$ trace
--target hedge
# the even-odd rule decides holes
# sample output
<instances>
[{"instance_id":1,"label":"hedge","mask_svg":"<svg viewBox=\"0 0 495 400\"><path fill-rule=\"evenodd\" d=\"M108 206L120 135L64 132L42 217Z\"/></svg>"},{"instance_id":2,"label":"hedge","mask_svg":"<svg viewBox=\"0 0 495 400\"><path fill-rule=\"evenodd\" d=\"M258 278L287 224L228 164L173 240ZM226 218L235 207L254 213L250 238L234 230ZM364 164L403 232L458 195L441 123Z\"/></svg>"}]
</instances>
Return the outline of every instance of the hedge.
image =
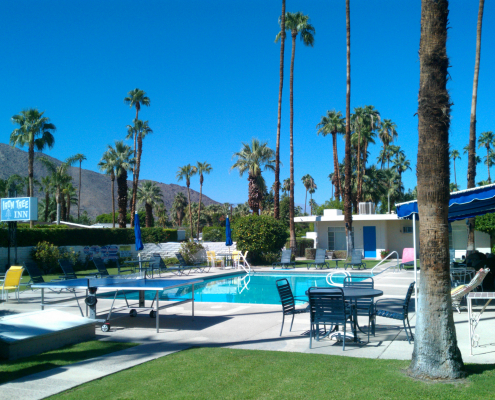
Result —
<instances>
[{"instance_id":1,"label":"hedge","mask_svg":"<svg viewBox=\"0 0 495 400\"><path fill-rule=\"evenodd\" d=\"M312 239L300 238L296 238L296 252L295 256L298 257L304 257L305 255L305 249L308 248L313 248L314 246L314 240ZM285 246L288 250L290 247L290 241L291 240L287 241Z\"/></svg>"},{"instance_id":2,"label":"hedge","mask_svg":"<svg viewBox=\"0 0 495 400\"><path fill-rule=\"evenodd\" d=\"M34 246L43 241L46 241L57 246L81 246L123 244L131 244L135 243L134 229L91 229L82 228L78 229L17 229L17 246L21 247ZM177 230L173 229L151 228L141 228L142 239L143 243L154 243L177 242ZM8 229L0 229L0 247L7 247Z\"/></svg>"},{"instance_id":3,"label":"hedge","mask_svg":"<svg viewBox=\"0 0 495 400\"><path fill-rule=\"evenodd\" d=\"M204 227L202 231L202 237L203 241L216 242L225 242L226 240L225 227L213 226L209 227Z\"/></svg>"}]
</instances>

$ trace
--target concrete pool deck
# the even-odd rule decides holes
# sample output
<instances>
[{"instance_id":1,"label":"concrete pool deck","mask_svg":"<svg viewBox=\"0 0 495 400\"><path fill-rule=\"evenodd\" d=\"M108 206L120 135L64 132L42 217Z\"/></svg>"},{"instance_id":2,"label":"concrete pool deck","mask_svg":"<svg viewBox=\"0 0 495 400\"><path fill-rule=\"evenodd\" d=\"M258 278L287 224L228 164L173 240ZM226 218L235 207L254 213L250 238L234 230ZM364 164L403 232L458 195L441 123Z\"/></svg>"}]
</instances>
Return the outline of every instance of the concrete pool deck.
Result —
<instances>
[{"instance_id":1,"label":"concrete pool deck","mask_svg":"<svg viewBox=\"0 0 495 400\"><path fill-rule=\"evenodd\" d=\"M113 320L111 331L103 334L98 326L96 333L98 339L103 340L135 342L142 345L119 352L29 376L0 386L0 399L38 399L60 392L101 377L183 349L209 346L256 350L269 350L371 358L408 360L412 357L413 345L408 343L401 322L378 317L376 336L370 338L370 343L346 343L346 350L342 352L342 343L325 340L313 343L313 349L309 350L309 315L304 313L295 317L293 331L289 333L290 321L286 320L283 335L279 336L282 317L280 305L212 303L195 303L195 319L191 320L191 304L186 304L160 311L160 334L155 331L155 320L150 318L147 312L138 313L138 318L129 318L127 309L117 314L123 318ZM495 363L495 340L491 339L495 324L495 308L489 308L484 314L477 331L481 338L479 347L473 350L473 356L469 355L467 311L463 310L462 314L454 313L458 344L465 363ZM385 272L375 278L375 287L384 291L384 299L403 299L409 285L414 277L411 271ZM24 292L21 296L21 302L0 303L0 317L6 314L39 310L40 294ZM190 278L229 274L233 271L215 271L215 273L190 275ZM111 304L111 300L101 300L99 313L105 314ZM413 299L410 315L413 332L415 324L414 303ZM64 307L64 311L80 314L74 301L74 307ZM54 293L46 295L51 299L57 299L61 296ZM360 334L360 338L365 342L367 335Z\"/></svg>"}]
</instances>

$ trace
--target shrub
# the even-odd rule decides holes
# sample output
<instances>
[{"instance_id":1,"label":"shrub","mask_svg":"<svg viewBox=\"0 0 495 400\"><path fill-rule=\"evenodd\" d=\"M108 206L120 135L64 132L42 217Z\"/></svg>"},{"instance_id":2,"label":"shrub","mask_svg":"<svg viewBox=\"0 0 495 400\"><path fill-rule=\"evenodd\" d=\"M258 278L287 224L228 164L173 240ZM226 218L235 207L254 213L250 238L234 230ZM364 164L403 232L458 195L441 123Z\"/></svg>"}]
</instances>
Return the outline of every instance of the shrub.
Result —
<instances>
[{"instance_id":1,"label":"shrub","mask_svg":"<svg viewBox=\"0 0 495 400\"><path fill-rule=\"evenodd\" d=\"M253 263L262 262L262 255L268 253L278 253L284 245L289 235L283 222L280 221L270 216L261 216L252 215L240 218L233 224L232 229L234 238L237 242L237 249L243 252L249 251L248 256Z\"/></svg>"},{"instance_id":2,"label":"shrub","mask_svg":"<svg viewBox=\"0 0 495 400\"><path fill-rule=\"evenodd\" d=\"M175 257L169 257L171 258L167 258L163 259L164 262L166 266L170 265L174 265L178 264L178 259Z\"/></svg>"},{"instance_id":3,"label":"shrub","mask_svg":"<svg viewBox=\"0 0 495 400\"><path fill-rule=\"evenodd\" d=\"M215 242L226 242L225 227L214 226L212 227L204 227L202 231L202 240L204 241Z\"/></svg>"},{"instance_id":4,"label":"shrub","mask_svg":"<svg viewBox=\"0 0 495 400\"><path fill-rule=\"evenodd\" d=\"M308 259L314 260L315 258L316 253L316 249L312 248L306 248L305 251L305 258Z\"/></svg>"},{"instance_id":5,"label":"shrub","mask_svg":"<svg viewBox=\"0 0 495 400\"><path fill-rule=\"evenodd\" d=\"M70 261L74 266L78 265L80 261L80 252L76 252L72 247L68 249L61 247L63 248L59 248L60 256L61 259L66 259Z\"/></svg>"},{"instance_id":6,"label":"shrub","mask_svg":"<svg viewBox=\"0 0 495 400\"><path fill-rule=\"evenodd\" d=\"M334 258L337 259L347 259L347 251L341 250L340 250L332 252L334 253Z\"/></svg>"},{"instance_id":7,"label":"shrub","mask_svg":"<svg viewBox=\"0 0 495 400\"><path fill-rule=\"evenodd\" d=\"M204 247L199 243L192 240L188 240L190 241L183 242L181 245L180 249L180 253L188 264L192 263L194 261L194 257L199 251L204 249Z\"/></svg>"},{"instance_id":8,"label":"shrub","mask_svg":"<svg viewBox=\"0 0 495 400\"><path fill-rule=\"evenodd\" d=\"M31 256L38 266L45 274L58 267L58 259L60 259L60 252L58 247L46 241L42 241L35 246L31 251Z\"/></svg>"},{"instance_id":9,"label":"shrub","mask_svg":"<svg viewBox=\"0 0 495 400\"><path fill-rule=\"evenodd\" d=\"M31 246L35 246L40 242L46 241L52 243L57 246L86 246L97 245L102 246L116 244L131 244L135 243L134 229L93 229L82 228L78 229L17 229L17 245L20 247ZM177 241L177 230L173 229L151 228L141 228L141 231L143 243L158 243L173 242ZM0 247L7 247L8 232L7 229L0 229Z\"/></svg>"},{"instance_id":10,"label":"shrub","mask_svg":"<svg viewBox=\"0 0 495 400\"><path fill-rule=\"evenodd\" d=\"M295 256L300 257L305 256L305 249L308 248L313 248L314 244L314 240L310 239L300 238L296 238L296 247ZM285 245L285 246L288 250L290 247L290 241L287 241Z\"/></svg>"}]
</instances>

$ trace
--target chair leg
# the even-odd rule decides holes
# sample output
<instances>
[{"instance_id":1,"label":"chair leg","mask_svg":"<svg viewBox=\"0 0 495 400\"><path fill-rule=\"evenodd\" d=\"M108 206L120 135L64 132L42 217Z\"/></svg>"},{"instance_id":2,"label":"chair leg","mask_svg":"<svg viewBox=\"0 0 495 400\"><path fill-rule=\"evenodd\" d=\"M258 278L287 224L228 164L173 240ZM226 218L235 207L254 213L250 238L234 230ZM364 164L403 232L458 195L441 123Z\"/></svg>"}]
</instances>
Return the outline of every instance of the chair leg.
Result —
<instances>
[{"instance_id":1,"label":"chair leg","mask_svg":"<svg viewBox=\"0 0 495 400\"><path fill-rule=\"evenodd\" d=\"M407 324L409 328L411 338L414 340L414 338L411 327L410 326L410 322L408 318L408 315L407 318Z\"/></svg>"},{"instance_id":2,"label":"chair leg","mask_svg":"<svg viewBox=\"0 0 495 400\"><path fill-rule=\"evenodd\" d=\"M344 322L343 326L344 324L343 339L343 351L345 351L346 334L346 324L345 322Z\"/></svg>"},{"instance_id":3,"label":"chair leg","mask_svg":"<svg viewBox=\"0 0 495 400\"><path fill-rule=\"evenodd\" d=\"M283 312L283 316L281 329L279 337L280 336L282 335L282 332L284 324L285 315Z\"/></svg>"},{"instance_id":4,"label":"chair leg","mask_svg":"<svg viewBox=\"0 0 495 400\"><path fill-rule=\"evenodd\" d=\"M408 339L409 344L411 343L410 340L409 335L407 331L406 322L405 324L405 319L403 319L403 324L407 339Z\"/></svg>"},{"instance_id":5,"label":"chair leg","mask_svg":"<svg viewBox=\"0 0 495 400\"><path fill-rule=\"evenodd\" d=\"M313 328L313 324L310 323L310 345L309 347L311 350L312 346L312 336Z\"/></svg>"},{"instance_id":6,"label":"chair leg","mask_svg":"<svg viewBox=\"0 0 495 400\"><path fill-rule=\"evenodd\" d=\"M293 314L291 323L290 328L290 332L292 330L293 322L294 322L294 318L295 314Z\"/></svg>"}]
</instances>

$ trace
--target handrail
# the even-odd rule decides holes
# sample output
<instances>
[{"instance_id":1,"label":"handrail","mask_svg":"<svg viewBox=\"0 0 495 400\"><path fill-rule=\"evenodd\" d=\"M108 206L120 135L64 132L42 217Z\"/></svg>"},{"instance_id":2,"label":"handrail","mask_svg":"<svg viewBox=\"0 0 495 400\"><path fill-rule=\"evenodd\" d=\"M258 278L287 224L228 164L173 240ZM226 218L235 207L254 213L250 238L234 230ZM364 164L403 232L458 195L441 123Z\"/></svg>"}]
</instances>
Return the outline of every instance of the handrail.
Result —
<instances>
[{"instance_id":1,"label":"handrail","mask_svg":"<svg viewBox=\"0 0 495 400\"><path fill-rule=\"evenodd\" d=\"M239 278L238 285L238 291L241 284L243 285L242 289L239 292L240 295L244 290L249 290L248 283L249 285L250 281L251 275L247 274L249 275L246 275L240 279ZM247 281L246 279L247 277Z\"/></svg>"},{"instance_id":2,"label":"handrail","mask_svg":"<svg viewBox=\"0 0 495 400\"><path fill-rule=\"evenodd\" d=\"M399 257L398 252L394 251L390 253L368 272L368 271L361 273L368 275L372 277L380 274L392 267L397 268L399 267ZM344 275L344 280L346 276L352 276L351 272L343 271L333 271L326 276L326 280L329 285L339 287L343 287L343 283L333 282L333 276L340 274ZM397 256L397 262L394 266L393 264L387 267L381 271L375 273L376 269L391 256L395 253Z\"/></svg>"},{"instance_id":3,"label":"handrail","mask_svg":"<svg viewBox=\"0 0 495 400\"><path fill-rule=\"evenodd\" d=\"M250 274L251 270L251 267L246 258L248 251L247 251L243 254L242 252L238 252L240 253L240 257L242 257L243 261L248 267L248 269L245 268L245 264L244 266L241 262L238 263L244 271L248 274Z\"/></svg>"}]
</instances>

